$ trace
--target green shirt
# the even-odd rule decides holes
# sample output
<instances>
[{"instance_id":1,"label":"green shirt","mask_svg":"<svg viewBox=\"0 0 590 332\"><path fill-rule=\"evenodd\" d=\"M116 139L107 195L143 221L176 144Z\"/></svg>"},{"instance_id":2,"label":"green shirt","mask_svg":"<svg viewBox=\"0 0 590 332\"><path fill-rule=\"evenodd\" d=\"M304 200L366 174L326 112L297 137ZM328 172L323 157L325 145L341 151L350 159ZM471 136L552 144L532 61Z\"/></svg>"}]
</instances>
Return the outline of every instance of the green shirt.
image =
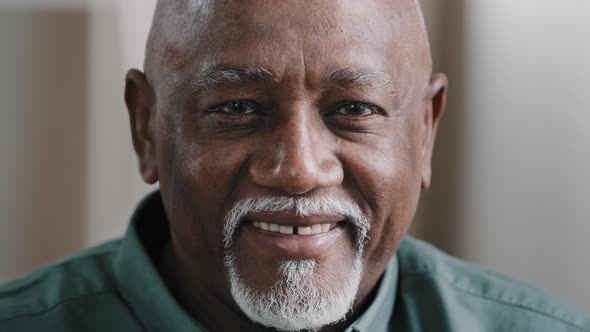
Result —
<instances>
[{"instance_id":1,"label":"green shirt","mask_svg":"<svg viewBox=\"0 0 590 332\"><path fill-rule=\"evenodd\" d=\"M167 226L160 196L158 192L148 196L137 209L123 238L89 250L81 254L46 267L0 287L0 331L14 332L23 331L41 332L46 331L145 331L182 332L205 331L203 327L188 316L172 297L149 257L167 240ZM423 242L407 237L385 271L374 300L364 313L346 330L351 332L404 331L551 331L590 331L590 318L585 314L538 289L514 280L452 258Z\"/></svg>"}]
</instances>

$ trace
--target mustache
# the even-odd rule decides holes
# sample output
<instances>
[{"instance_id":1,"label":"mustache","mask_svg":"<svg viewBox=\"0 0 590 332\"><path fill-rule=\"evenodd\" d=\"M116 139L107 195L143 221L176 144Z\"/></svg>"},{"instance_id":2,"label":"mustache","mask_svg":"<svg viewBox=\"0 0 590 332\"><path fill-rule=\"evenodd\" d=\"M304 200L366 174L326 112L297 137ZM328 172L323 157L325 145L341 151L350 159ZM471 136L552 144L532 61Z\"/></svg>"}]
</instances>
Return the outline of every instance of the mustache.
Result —
<instances>
[{"instance_id":1,"label":"mustache","mask_svg":"<svg viewBox=\"0 0 590 332\"><path fill-rule=\"evenodd\" d=\"M343 215L354 226L355 242L357 248L362 249L365 243L368 239L368 233L370 229L370 225L366 216L359 205L355 202L349 199L329 196L305 197L271 196L260 196L256 197L252 197L237 201L226 215L224 219L223 240L224 248L228 249L231 246L235 232L243 219L250 213L271 212L289 212L304 216L319 214L334 215Z\"/></svg>"}]
</instances>

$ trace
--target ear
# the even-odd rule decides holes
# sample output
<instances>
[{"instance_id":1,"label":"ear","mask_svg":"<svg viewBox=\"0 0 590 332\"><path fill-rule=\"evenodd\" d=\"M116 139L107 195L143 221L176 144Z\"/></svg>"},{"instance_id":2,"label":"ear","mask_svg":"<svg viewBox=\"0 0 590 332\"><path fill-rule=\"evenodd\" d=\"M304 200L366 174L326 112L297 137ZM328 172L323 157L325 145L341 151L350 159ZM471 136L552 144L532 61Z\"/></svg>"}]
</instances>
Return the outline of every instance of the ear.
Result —
<instances>
[{"instance_id":1,"label":"ear","mask_svg":"<svg viewBox=\"0 0 590 332\"><path fill-rule=\"evenodd\" d=\"M431 166L434 143L438 125L445 109L448 80L444 74L432 74L426 94L427 108L424 117L425 132L422 149L422 177L421 186L424 190L429 188L431 181L432 168Z\"/></svg>"},{"instance_id":2,"label":"ear","mask_svg":"<svg viewBox=\"0 0 590 332\"><path fill-rule=\"evenodd\" d=\"M138 157L140 173L143 179L146 183L153 184L158 181L158 173L156 153L154 125L155 120L154 107L154 101L155 97L152 88L149 84L145 75L138 70L132 69L126 74L125 100L129 115L131 131L134 148Z\"/></svg>"}]
</instances>

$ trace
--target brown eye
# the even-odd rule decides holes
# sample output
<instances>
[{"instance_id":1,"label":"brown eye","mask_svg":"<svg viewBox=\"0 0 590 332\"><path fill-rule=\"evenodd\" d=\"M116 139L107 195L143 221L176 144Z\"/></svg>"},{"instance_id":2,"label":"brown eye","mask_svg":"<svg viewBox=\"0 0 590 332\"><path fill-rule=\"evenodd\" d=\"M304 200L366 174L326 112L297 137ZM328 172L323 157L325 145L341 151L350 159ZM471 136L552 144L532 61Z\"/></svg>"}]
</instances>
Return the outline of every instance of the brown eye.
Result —
<instances>
[{"instance_id":1,"label":"brown eye","mask_svg":"<svg viewBox=\"0 0 590 332\"><path fill-rule=\"evenodd\" d=\"M248 115L256 113L257 111L256 105L250 102L246 101L234 101L222 104L213 107L208 110L209 113L216 113L233 116L232 115L238 116L243 115Z\"/></svg>"},{"instance_id":2,"label":"brown eye","mask_svg":"<svg viewBox=\"0 0 590 332\"><path fill-rule=\"evenodd\" d=\"M341 115L359 117L364 117L372 115L381 113L378 107L369 104L357 102L351 102L338 106L332 113L336 115Z\"/></svg>"}]
</instances>

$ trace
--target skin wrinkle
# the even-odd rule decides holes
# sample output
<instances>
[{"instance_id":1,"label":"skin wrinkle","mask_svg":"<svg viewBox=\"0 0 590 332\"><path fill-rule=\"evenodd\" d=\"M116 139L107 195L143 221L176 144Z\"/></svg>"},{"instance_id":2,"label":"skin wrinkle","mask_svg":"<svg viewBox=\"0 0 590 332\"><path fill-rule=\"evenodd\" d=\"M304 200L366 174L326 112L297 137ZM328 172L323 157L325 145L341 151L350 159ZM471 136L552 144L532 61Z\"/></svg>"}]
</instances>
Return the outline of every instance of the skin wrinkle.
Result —
<instances>
[{"instance_id":1,"label":"skin wrinkle","mask_svg":"<svg viewBox=\"0 0 590 332\"><path fill-rule=\"evenodd\" d=\"M236 202L252 196L316 197L348 197L360 207L371 225L362 259L366 263L351 311L342 322L322 327L321 332L344 330L369 305L374 288L408 228L415 212L422 183L428 183L433 136L444 105L445 77L431 77L431 61L422 15L416 0L380 0L361 2L354 0L208 1L206 6L190 0L159 0L146 51L145 74L134 70L128 73L126 96L130 113L139 114L130 120L146 122L145 126L131 125L135 137L141 137L135 145L144 179L151 183L159 181L165 210L170 223L171 243L156 264L170 267L161 270L176 299L189 315L210 330L269 330L248 319L239 308L229 290L228 270L224 263L223 218ZM281 278L277 258L270 253L255 252L247 240L245 228L237 227L231 248L239 274L255 292L268 293ZM316 260L314 280L326 293L340 286L338 277L351 269L356 252L352 232L346 232L339 240ZM232 126L231 123L247 124L258 117L199 116L212 103L237 98L251 99L272 110L264 126ZM259 66L274 74L272 79L251 89L252 79L244 80L235 72L227 72L211 80L201 95L195 92L204 71L221 65L228 67ZM351 115L328 118L322 113L345 101L361 102L377 105L393 116L357 119ZM338 84L329 84L321 77L335 68L363 69L369 68L386 75L386 79L345 73ZM393 98L389 83L395 87L398 101ZM136 132L147 127L154 128L152 133ZM143 100L154 100L153 107L144 104ZM369 87L361 81L374 80Z\"/></svg>"}]
</instances>

